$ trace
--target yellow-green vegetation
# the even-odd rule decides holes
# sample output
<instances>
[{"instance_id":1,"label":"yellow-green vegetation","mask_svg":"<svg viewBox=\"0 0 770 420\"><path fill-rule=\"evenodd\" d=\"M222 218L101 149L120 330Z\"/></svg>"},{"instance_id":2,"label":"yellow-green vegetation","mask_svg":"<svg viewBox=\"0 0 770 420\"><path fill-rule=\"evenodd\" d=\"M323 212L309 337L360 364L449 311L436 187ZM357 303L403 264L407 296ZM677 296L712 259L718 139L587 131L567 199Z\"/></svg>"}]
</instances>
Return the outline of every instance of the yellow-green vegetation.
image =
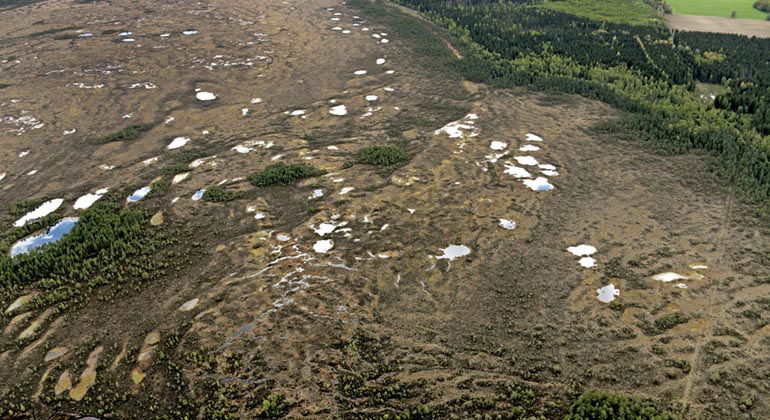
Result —
<instances>
[{"instance_id":1,"label":"yellow-green vegetation","mask_svg":"<svg viewBox=\"0 0 770 420\"><path fill-rule=\"evenodd\" d=\"M614 394L594 392L588 392L580 397L571 408L570 412L563 420L593 420L597 419L630 420L678 420L683 418L680 414L666 410L658 410L651 403L632 398Z\"/></svg>"},{"instance_id":2,"label":"yellow-green vegetation","mask_svg":"<svg viewBox=\"0 0 770 420\"><path fill-rule=\"evenodd\" d=\"M284 395L279 393L273 393L263 400L261 414L260 412L260 417L267 418L279 418L285 416L288 412L289 408Z\"/></svg>"},{"instance_id":3,"label":"yellow-green vegetation","mask_svg":"<svg viewBox=\"0 0 770 420\"><path fill-rule=\"evenodd\" d=\"M248 177L249 182L256 186L288 185L293 184L302 179L322 175L324 172L306 164L291 164L277 163L269 166L257 173L253 174Z\"/></svg>"},{"instance_id":4,"label":"yellow-green vegetation","mask_svg":"<svg viewBox=\"0 0 770 420\"><path fill-rule=\"evenodd\" d=\"M709 51L704 51L703 53L695 55L696 62L700 64L709 63L718 63L724 61L725 55L721 53Z\"/></svg>"},{"instance_id":5,"label":"yellow-green vegetation","mask_svg":"<svg viewBox=\"0 0 770 420\"><path fill-rule=\"evenodd\" d=\"M395 146L373 146L360 149L357 153L357 161L364 164L386 166L402 163L408 161L410 157L408 153L402 148Z\"/></svg>"},{"instance_id":6,"label":"yellow-green vegetation","mask_svg":"<svg viewBox=\"0 0 770 420\"><path fill-rule=\"evenodd\" d=\"M561 12L568 13L586 18L614 23L619 23L635 25L641 25L659 23L662 16L662 14L648 4L641 0L567 0L559 1L549 0L543 3L542 7Z\"/></svg>"},{"instance_id":7,"label":"yellow-green vegetation","mask_svg":"<svg viewBox=\"0 0 770 420\"><path fill-rule=\"evenodd\" d=\"M731 17L743 19L766 19L767 15L766 13L753 8L754 0L666 0L674 13L679 14L701 16L711 16L729 18ZM735 16L732 15L735 11Z\"/></svg>"}]
</instances>

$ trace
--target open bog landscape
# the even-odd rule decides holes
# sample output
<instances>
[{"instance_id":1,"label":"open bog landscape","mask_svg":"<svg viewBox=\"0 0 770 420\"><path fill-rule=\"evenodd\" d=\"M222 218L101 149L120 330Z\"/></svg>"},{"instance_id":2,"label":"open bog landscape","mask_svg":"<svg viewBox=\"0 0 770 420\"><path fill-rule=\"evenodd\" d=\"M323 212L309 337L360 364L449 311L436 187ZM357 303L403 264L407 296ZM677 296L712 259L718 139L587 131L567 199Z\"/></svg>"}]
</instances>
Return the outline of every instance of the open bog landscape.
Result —
<instances>
[{"instance_id":1,"label":"open bog landscape","mask_svg":"<svg viewBox=\"0 0 770 420\"><path fill-rule=\"evenodd\" d=\"M430 0L159 0L0 0L0 319L0 419L570 419L767 419L770 414L770 167L770 39L669 29L657 0L461 2Z\"/></svg>"}]
</instances>

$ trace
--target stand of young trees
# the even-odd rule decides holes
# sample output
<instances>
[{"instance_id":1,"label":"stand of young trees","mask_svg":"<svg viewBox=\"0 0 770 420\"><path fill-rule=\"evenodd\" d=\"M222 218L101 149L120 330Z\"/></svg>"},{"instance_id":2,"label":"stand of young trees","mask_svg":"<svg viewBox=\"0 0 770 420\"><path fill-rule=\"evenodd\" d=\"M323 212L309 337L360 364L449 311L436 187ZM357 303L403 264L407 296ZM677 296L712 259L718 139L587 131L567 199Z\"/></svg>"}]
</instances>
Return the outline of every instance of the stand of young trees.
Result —
<instances>
[{"instance_id":1,"label":"stand of young trees","mask_svg":"<svg viewBox=\"0 0 770 420\"><path fill-rule=\"evenodd\" d=\"M57 242L50 243L28 253L12 257L6 253L0 257L0 294L13 295L24 287L31 285L46 292L37 302L37 306L56 304L64 307L85 297L99 286L130 281L139 282L153 278L169 265L158 256L169 242L161 233L149 227L148 217L142 210L126 208L114 203L99 202L82 214L77 225ZM31 233L28 229L14 228L25 233Z\"/></svg>"}]
</instances>

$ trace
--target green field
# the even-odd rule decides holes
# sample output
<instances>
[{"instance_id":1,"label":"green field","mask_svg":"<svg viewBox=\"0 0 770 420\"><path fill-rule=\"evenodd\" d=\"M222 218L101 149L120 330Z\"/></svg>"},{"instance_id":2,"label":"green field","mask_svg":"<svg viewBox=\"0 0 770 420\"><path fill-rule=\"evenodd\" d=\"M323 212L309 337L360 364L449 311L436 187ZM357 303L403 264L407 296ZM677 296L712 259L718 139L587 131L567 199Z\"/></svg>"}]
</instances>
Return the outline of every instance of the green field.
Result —
<instances>
[{"instance_id":1,"label":"green field","mask_svg":"<svg viewBox=\"0 0 770 420\"><path fill-rule=\"evenodd\" d=\"M597 20L605 21L615 23L623 23L637 25L641 25L653 23L660 18L655 10L641 0L564 0L562 1L547 1L543 3L543 7L562 12Z\"/></svg>"},{"instance_id":2,"label":"green field","mask_svg":"<svg viewBox=\"0 0 770 420\"><path fill-rule=\"evenodd\" d=\"M706 16L727 17L731 17L732 11L736 12L736 18L747 19L766 19L767 14L752 7L754 0L666 0L676 14Z\"/></svg>"}]
</instances>

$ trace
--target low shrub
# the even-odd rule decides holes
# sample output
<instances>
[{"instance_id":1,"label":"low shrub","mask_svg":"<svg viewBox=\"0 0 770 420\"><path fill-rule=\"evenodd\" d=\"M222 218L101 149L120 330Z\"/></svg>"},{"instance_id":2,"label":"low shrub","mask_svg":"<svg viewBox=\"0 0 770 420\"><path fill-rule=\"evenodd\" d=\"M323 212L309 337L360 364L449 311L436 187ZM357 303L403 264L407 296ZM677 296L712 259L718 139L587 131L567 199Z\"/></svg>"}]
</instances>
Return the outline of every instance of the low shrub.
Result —
<instances>
[{"instance_id":1,"label":"low shrub","mask_svg":"<svg viewBox=\"0 0 770 420\"><path fill-rule=\"evenodd\" d=\"M283 394L277 393L273 393L263 400L262 409L259 417L268 418L279 418L284 416L289 412L289 407Z\"/></svg>"},{"instance_id":2,"label":"low shrub","mask_svg":"<svg viewBox=\"0 0 770 420\"><path fill-rule=\"evenodd\" d=\"M683 314L679 312L675 312L670 314L665 315L655 320L655 327L661 330L667 330L672 328L677 325L687 322L690 318Z\"/></svg>"},{"instance_id":3,"label":"low shrub","mask_svg":"<svg viewBox=\"0 0 770 420\"><path fill-rule=\"evenodd\" d=\"M357 162L370 165L389 166L408 161L410 158L409 153L397 146L374 146L360 149L357 153Z\"/></svg>"},{"instance_id":4,"label":"low shrub","mask_svg":"<svg viewBox=\"0 0 770 420\"><path fill-rule=\"evenodd\" d=\"M288 185L293 184L302 179L321 175L325 172L305 164L289 164L279 163L268 166L261 171L251 175L248 178L249 182L256 186Z\"/></svg>"},{"instance_id":5,"label":"low shrub","mask_svg":"<svg viewBox=\"0 0 770 420\"><path fill-rule=\"evenodd\" d=\"M235 200L239 198L238 194L232 192L227 190L221 186L215 186L210 188L207 188L202 197L203 200L209 202L220 203L227 202Z\"/></svg>"},{"instance_id":6,"label":"low shrub","mask_svg":"<svg viewBox=\"0 0 770 420\"><path fill-rule=\"evenodd\" d=\"M152 129L156 124L133 124L135 125L130 125L116 132L96 139L95 142L99 144L103 144L118 141L130 141L138 139L142 134Z\"/></svg>"}]
</instances>

